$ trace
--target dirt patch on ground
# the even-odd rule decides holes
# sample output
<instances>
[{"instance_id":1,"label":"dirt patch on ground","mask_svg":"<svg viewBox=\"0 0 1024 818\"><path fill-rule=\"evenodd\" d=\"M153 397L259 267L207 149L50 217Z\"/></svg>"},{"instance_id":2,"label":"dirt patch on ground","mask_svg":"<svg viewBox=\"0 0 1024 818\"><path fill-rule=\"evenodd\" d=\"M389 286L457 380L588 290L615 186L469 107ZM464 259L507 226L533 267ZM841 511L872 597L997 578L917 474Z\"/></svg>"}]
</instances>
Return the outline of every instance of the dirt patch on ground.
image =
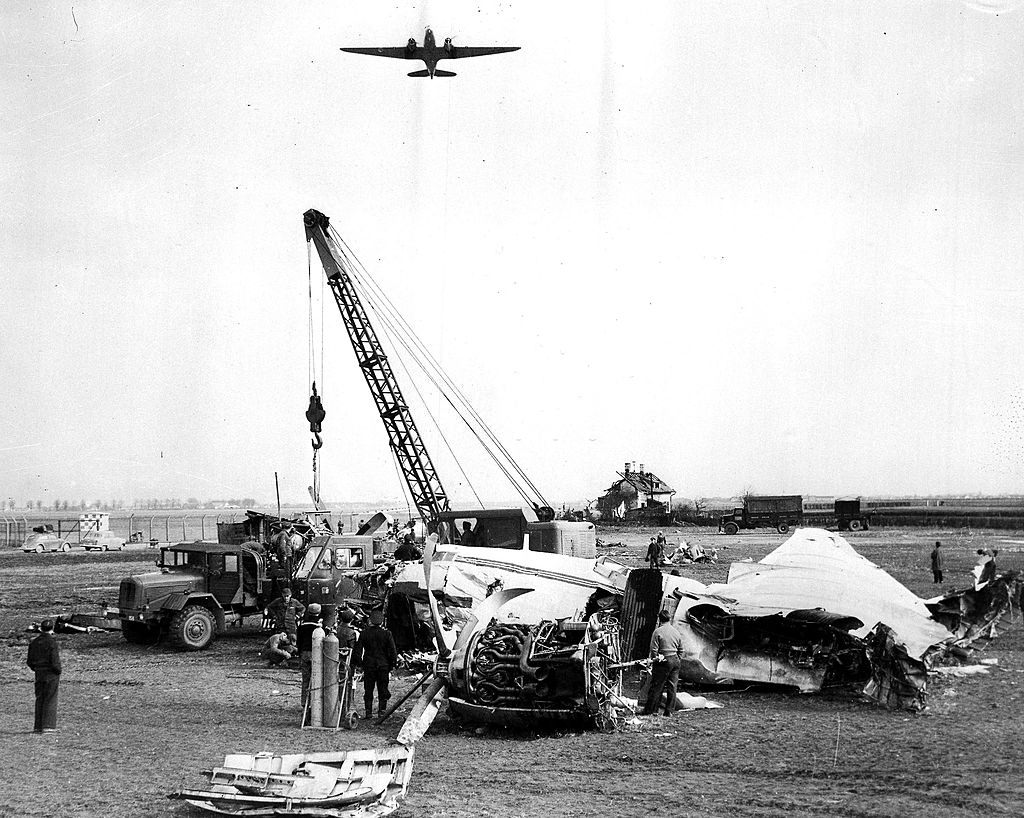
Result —
<instances>
[{"instance_id":1,"label":"dirt patch on ground","mask_svg":"<svg viewBox=\"0 0 1024 818\"><path fill-rule=\"evenodd\" d=\"M977 814L1018 815L1024 811L1019 715L1024 691L1024 638L1016 631L993 642L985 656L999 661L987 676L931 681L928 711L919 715L885 711L842 691L812 697L760 690L715 694L726 708L650 719L640 731L615 734L516 735L499 732L480 735L456 728L443 713L419 746L409 797L401 816L588 816L592 815L785 816L805 815L892 816ZM199 772L219 762L228 751L353 749L381 745L394 735L401 721L334 733L299 730L298 672L266 668L256 655L263 637L256 624L229 633L205 653L185 654L126 644L117 633L59 636L66 668L61 684L58 734L32 735L32 681L25 663L28 623L54 613L95 610L102 601L115 601L119 578L151 569L152 551L105 554L0 554L0 678L7 710L0 720L0 756L5 784L0 816L188 816L190 809L166 800L168 791L201 782ZM849 535L852 545L923 597L935 594L927 559L931 542L941 538L947 551L947 587L965 587L977 547L1000 548L999 569L1024 569L1015 533L885 530ZM725 580L729 561L762 557L785 539L779 535L762 533L726 537L699 530L666 529L670 542L681 538L719 548L719 564L682 566L680 572L705 582ZM630 564L641 564L650 529L601 529L602 551ZM410 681L400 678L395 686L400 692Z\"/></svg>"}]
</instances>

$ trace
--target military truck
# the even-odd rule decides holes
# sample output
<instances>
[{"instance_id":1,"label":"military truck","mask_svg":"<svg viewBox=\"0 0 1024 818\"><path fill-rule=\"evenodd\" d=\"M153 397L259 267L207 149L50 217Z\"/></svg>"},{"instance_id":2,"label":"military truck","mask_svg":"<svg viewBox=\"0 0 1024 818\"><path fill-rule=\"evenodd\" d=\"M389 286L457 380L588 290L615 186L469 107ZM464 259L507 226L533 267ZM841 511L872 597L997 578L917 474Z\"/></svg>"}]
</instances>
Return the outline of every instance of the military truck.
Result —
<instances>
[{"instance_id":1,"label":"military truck","mask_svg":"<svg viewBox=\"0 0 1024 818\"><path fill-rule=\"evenodd\" d=\"M731 513L722 515L719 524L719 531L729 535L735 534L741 529L749 529L763 527L774 527L780 533L787 533L791 527L803 523L803 504L801 495L760 496L749 495L744 497L743 507L734 508Z\"/></svg>"},{"instance_id":2,"label":"military truck","mask_svg":"<svg viewBox=\"0 0 1024 818\"><path fill-rule=\"evenodd\" d=\"M294 569L270 562L261 545L252 540L235 544L198 541L163 547L157 563L159 571L125 578L120 582L118 612L124 638L132 643L152 643L164 637L176 648L193 652L208 647L231 623L240 625L245 617L260 613L289 584L301 601L323 603L328 619L341 598L360 598L364 587L357 577L373 570L374 537L316 536Z\"/></svg>"}]
</instances>

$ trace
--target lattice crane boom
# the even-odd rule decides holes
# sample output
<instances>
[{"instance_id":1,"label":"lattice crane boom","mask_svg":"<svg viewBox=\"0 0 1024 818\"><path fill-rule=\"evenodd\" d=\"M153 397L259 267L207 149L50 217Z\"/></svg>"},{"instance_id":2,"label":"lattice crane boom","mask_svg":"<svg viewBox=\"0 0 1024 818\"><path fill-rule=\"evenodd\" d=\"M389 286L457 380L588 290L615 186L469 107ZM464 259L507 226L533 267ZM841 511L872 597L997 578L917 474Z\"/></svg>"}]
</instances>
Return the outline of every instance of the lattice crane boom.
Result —
<instances>
[{"instance_id":1,"label":"lattice crane boom","mask_svg":"<svg viewBox=\"0 0 1024 818\"><path fill-rule=\"evenodd\" d=\"M321 260L328 283L336 301L360 368L372 395L389 439L389 444L419 514L430 523L435 522L439 513L450 510L449 499L411 414L380 341L371 323L346 266L345 255L328 232L329 218L312 208L303 215L307 241L312 241Z\"/></svg>"}]
</instances>

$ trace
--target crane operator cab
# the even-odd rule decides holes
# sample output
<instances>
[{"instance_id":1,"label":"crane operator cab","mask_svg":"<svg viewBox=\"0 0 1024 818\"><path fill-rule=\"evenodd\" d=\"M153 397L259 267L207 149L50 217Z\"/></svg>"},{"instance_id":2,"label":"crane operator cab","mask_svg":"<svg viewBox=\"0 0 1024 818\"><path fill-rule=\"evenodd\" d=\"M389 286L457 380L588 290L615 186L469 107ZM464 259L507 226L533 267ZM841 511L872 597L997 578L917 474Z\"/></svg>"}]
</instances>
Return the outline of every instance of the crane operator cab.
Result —
<instances>
[{"instance_id":1,"label":"crane operator cab","mask_svg":"<svg viewBox=\"0 0 1024 818\"><path fill-rule=\"evenodd\" d=\"M596 528L590 522L539 521L534 510L529 508L511 508L507 509L478 509L442 512L437 516L439 543L465 547L519 550L559 554L592 559L596 557Z\"/></svg>"}]
</instances>

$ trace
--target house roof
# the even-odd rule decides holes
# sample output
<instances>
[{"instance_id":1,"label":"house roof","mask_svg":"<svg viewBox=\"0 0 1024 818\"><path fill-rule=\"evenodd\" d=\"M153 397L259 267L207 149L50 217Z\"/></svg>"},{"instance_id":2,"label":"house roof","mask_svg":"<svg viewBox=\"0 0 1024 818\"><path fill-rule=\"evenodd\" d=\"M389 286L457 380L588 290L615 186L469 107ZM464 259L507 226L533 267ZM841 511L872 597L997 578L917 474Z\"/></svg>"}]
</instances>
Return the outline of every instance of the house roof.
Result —
<instances>
[{"instance_id":1,"label":"house roof","mask_svg":"<svg viewBox=\"0 0 1024 818\"><path fill-rule=\"evenodd\" d=\"M639 490L648 493L670 493L674 494L675 490L668 484L656 475L646 471L642 473L631 471L627 473L617 473L621 479L631 484Z\"/></svg>"}]
</instances>

